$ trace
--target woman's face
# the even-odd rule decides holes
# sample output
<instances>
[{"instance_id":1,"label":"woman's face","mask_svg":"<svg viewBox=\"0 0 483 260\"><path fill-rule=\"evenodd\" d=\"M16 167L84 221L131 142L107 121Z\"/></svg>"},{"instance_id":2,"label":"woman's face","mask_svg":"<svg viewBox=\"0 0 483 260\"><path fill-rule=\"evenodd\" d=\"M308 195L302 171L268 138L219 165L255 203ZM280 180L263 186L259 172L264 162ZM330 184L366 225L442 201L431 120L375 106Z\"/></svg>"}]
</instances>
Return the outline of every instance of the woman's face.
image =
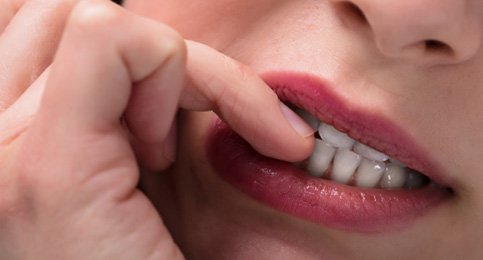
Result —
<instances>
[{"instance_id":1,"label":"woman's face","mask_svg":"<svg viewBox=\"0 0 483 260\"><path fill-rule=\"evenodd\" d=\"M207 44L252 68L286 101L296 105L342 130L358 141L383 151L392 158L372 161L367 153L333 156L328 152L315 159L322 161L324 156L330 158L329 175L323 178L310 177L300 169L311 168L303 163L297 166L260 157L215 122L216 114L209 112L182 112L179 121L179 150L176 164L158 180L147 180L146 188L160 210L175 239L190 259L385 259L393 257L404 259L475 259L483 257L481 242L483 238L483 147L483 2L478 0L418 0L396 1L359 0L337 1L293 0L127 0L126 8L168 24L177 30L186 38ZM387 185L396 185L398 178L417 180L420 176L399 165L398 160L444 186L423 182L422 187L383 189L377 183L375 188L359 187L358 175L383 174ZM352 169L349 185L336 183L334 179L344 179L337 168L361 167L363 161L368 168L364 174ZM391 165L394 170L376 170Z\"/></svg>"}]
</instances>

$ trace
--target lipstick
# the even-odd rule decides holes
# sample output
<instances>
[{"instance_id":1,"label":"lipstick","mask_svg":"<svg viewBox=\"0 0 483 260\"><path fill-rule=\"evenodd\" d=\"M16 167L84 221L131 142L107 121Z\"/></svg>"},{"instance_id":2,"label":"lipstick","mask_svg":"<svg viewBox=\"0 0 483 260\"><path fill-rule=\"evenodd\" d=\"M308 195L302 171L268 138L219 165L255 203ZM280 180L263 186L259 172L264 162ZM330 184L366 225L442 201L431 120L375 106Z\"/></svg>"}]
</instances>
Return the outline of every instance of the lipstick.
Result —
<instances>
[{"instance_id":1,"label":"lipstick","mask_svg":"<svg viewBox=\"0 0 483 260\"><path fill-rule=\"evenodd\" d=\"M380 232L402 228L410 224L412 220L428 213L452 194L449 190L433 184L414 190L391 190L353 187L327 180L312 177L294 164L265 157L254 150L222 121L218 119L213 124L207 142L207 151L211 165L221 178L249 196L268 206L297 217L332 228L356 232ZM312 75L292 72L269 72L262 75L266 83L275 91L281 100L301 108L321 120L348 134L352 138L376 149L402 162L413 169L423 173L437 182L443 184L445 180L438 165L420 145L400 127L389 119L353 106L340 97L329 83Z\"/></svg>"}]
</instances>

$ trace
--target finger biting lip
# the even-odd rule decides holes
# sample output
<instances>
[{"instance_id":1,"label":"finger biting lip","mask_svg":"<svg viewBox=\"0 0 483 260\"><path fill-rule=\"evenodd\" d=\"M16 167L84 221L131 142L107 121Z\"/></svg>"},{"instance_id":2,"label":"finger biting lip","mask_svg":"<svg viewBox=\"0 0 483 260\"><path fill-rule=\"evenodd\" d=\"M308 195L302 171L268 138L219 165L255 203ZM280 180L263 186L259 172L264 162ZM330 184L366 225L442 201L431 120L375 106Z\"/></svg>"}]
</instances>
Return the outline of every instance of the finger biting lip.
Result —
<instances>
[{"instance_id":1,"label":"finger biting lip","mask_svg":"<svg viewBox=\"0 0 483 260\"><path fill-rule=\"evenodd\" d=\"M407 227L415 219L426 214L452 196L448 189L433 185L414 190L390 190L353 187L310 176L303 170L290 163L268 158L258 153L218 118L209 132L206 147L209 161L217 174L223 179L246 194L262 203L285 213L328 227L356 232L384 232ZM356 109L337 95L328 83L312 75L290 72L269 72L262 75L266 83L275 91L282 101L288 102L310 113L321 120L347 133L352 138L370 146L402 162L411 168L421 172L439 184L449 187L440 168L423 148L419 145L395 123L374 113Z\"/></svg>"}]
</instances>

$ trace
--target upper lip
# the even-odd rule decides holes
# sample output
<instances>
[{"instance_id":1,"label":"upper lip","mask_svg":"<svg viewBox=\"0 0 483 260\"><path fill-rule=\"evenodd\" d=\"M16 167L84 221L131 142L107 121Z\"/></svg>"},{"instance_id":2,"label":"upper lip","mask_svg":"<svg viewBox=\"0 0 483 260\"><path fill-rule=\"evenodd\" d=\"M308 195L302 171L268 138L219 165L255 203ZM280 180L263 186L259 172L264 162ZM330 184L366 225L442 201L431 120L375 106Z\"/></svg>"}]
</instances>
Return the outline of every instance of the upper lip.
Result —
<instances>
[{"instance_id":1,"label":"upper lip","mask_svg":"<svg viewBox=\"0 0 483 260\"><path fill-rule=\"evenodd\" d=\"M420 172L439 184L448 187L449 180L443 173L442 167L430 156L430 152L421 145L399 125L392 120L375 111L370 111L362 106L356 106L347 101L336 92L333 85L317 76L310 74L287 71L266 72L261 74L262 79L273 89L282 101L287 102L307 111L324 122L329 124L346 133L352 138L360 142L368 145L403 163L407 166Z\"/></svg>"},{"instance_id":2,"label":"upper lip","mask_svg":"<svg viewBox=\"0 0 483 260\"><path fill-rule=\"evenodd\" d=\"M338 95L332 85L313 75L295 72L277 71L260 74L261 76L274 90L283 101L289 102L309 112L323 121L349 133L351 137L375 148L419 171L444 187L437 185L427 185L416 190L398 189L390 190L353 187L321 178L316 178L304 174L304 170L290 163L269 158L258 153L246 142L219 119L215 120L207 139L207 155L213 170L229 183L255 199L282 212L332 228L360 232L375 232L392 230L404 227L410 220L421 216L453 195L452 190L447 184L440 168L427 151L408 134L394 121L367 109L360 109Z\"/></svg>"}]
</instances>

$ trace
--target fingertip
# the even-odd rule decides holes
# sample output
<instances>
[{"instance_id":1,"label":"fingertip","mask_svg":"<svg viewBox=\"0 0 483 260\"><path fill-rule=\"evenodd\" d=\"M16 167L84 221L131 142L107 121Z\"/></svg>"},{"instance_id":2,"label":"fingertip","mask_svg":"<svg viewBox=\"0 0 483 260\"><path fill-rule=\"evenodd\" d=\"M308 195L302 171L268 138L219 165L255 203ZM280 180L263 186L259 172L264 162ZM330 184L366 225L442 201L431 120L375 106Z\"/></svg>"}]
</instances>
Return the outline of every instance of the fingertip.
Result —
<instances>
[{"instance_id":1,"label":"fingertip","mask_svg":"<svg viewBox=\"0 0 483 260\"><path fill-rule=\"evenodd\" d=\"M264 155L272 158L284 161L291 162L300 162L308 158L311 154L313 150L315 140L313 135L303 137L295 133L295 138L281 138L273 135L271 139L263 138L259 138L253 141L247 140L252 146L255 150Z\"/></svg>"},{"instance_id":2,"label":"fingertip","mask_svg":"<svg viewBox=\"0 0 483 260\"><path fill-rule=\"evenodd\" d=\"M286 148L287 153L286 154L287 161L296 162L301 161L309 157L313 150L314 142L314 134L316 130L314 129L290 108L282 102L280 102L281 111L283 115L287 121L293 129L299 136L299 138L295 138L291 147Z\"/></svg>"},{"instance_id":3,"label":"fingertip","mask_svg":"<svg viewBox=\"0 0 483 260\"><path fill-rule=\"evenodd\" d=\"M280 101L274 91L261 79L256 71L207 46L194 42L187 41L189 51L188 74L192 83L187 89L181 103L184 109L212 109L236 132L252 146L255 150L264 155L276 159L293 162L300 161L308 157L312 151L314 140L313 136L314 130L294 112Z\"/></svg>"},{"instance_id":4,"label":"fingertip","mask_svg":"<svg viewBox=\"0 0 483 260\"><path fill-rule=\"evenodd\" d=\"M313 135L309 135L311 136L302 137L294 142L292 145L287 145L282 155L282 160L290 162L300 162L308 158L311 154L313 150L314 144L314 139Z\"/></svg>"},{"instance_id":5,"label":"fingertip","mask_svg":"<svg viewBox=\"0 0 483 260\"><path fill-rule=\"evenodd\" d=\"M278 115L272 117L279 119L271 121L271 127L266 128L266 131L270 131L269 136L270 137L265 144L272 143L259 150L264 150L262 153L271 157L285 161L292 162L299 162L308 158L313 151L314 141L314 134L316 130L314 129L289 107L282 102L278 100L282 117Z\"/></svg>"},{"instance_id":6,"label":"fingertip","mask_svg":"<svg viewBox=\"0 0 483 260\"><path fill-rule=\"evenodd\" d=\"M313 136L316 130L314 129L309 125L299 116L292 110L286 105L284 103L280 102L281 111L285 118L297 133L303 137L306 138Z\"/></svg>"},{"instance_id":7,"label":"fingertip","mask_svg":"<svg viewBox=\"0 0 483 260\"><path fill-rule=\"evenodd\" d=\"M86 1L81 1L75 6L69 19L69 26L73 27L78 28L79 31L88 32L92 32L91 28L98 28L102 26L108 28L113 24L120 23L120 9L115 5L107 1L97 0L90 0Z\"/></svg>"},{"instance_id":8,"label":"fingertip","mask_svg":"<svg viewBox=\"0 0 483 260\"><path fill-rule=\"evenodd\" d=\"M301 161L307 159L312 153L314 148L315 142L315 138L313 134L312 135L304 137L302 142L301 143L302 145L300 150L298 154L299 157L294 160L296 161Z\"/></svg>"}]
</instances>

